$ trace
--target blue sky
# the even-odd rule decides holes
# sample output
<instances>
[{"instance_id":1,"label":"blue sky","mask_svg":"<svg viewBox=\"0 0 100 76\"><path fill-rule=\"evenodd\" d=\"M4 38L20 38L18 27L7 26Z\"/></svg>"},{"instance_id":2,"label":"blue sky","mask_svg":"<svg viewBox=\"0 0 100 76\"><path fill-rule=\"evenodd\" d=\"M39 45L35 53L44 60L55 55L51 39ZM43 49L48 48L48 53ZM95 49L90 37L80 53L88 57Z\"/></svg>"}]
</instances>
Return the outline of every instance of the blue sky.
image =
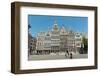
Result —
<instances>
[{"instance_id":1,"label":"blue sky","mask_svg":"<svg viewBox=\"0 0 100 76\"><path fill-rule=\"evenodd\" d=\"M32 35L32 36L36 36L37 33L43 31L44 32L48 31L48 26L51 30L53 27L54 22L56 19L59 29L63 26L64 26L64 27L69 29L69 28L74 31L83 32L81 31L88 32L88 17L84 17L72 16L57 16L43 15L28 15L28 25L29 23L31 27L30 31Z\"/></svg>"}]
</instances>

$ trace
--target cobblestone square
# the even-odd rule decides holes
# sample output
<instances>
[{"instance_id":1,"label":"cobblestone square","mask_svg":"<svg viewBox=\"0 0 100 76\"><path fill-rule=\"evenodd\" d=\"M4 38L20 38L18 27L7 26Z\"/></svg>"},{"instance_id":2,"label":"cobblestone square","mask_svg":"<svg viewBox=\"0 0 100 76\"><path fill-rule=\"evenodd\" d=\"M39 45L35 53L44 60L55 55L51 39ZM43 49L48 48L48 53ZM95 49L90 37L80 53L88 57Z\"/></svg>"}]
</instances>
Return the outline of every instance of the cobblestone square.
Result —
<instances>
[{"instance_id":1,"label":"cobblestone square","mask_svg":"<svg viewBox=\"0 0 100 76\"><path fill-rule=\"evenodd\" d=\"M29 60L49 60L62 59L70 59L70 57L65 55L65 54L60 55L58 54L54 55L31 55L29 56ZM75 54L77 55L73 55L72 59L81 59L88 58L88 54Z\"/></svg>"}]
</instances>

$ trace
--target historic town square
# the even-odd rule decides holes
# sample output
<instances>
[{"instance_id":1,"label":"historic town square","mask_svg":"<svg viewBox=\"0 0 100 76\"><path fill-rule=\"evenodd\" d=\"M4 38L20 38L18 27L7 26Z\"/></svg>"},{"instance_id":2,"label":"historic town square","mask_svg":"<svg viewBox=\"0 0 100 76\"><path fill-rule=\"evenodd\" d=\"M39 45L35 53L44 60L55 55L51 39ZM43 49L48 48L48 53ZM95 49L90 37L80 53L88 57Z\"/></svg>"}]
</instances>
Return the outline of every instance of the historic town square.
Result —
<instances>
[{"instance_id":1,"label":"historic town square","mask_svg":"<svg viewBox=\"0 0 100 76\"><path fill-rule=\"evenodd\" d=\"M32 28L32 24L29 24L28 27L28 31L29 29L28 34L28 59L31 60L48 60L63 59L75 59L88 58L88 37L86 32L82 30L82 32L73 30L73 28L72 30L70 26L70 28L66 28L66 27L62 22L62 25L59 25L59 21L56 19L55 18L52 22L53 25L50 25L53 27L51 28L48 26L45 30L41 30L38 32L37 32L35 36L32 36L31 32L29 31L33 30ZM83 29L85 29L82 26L80 27ZM37 27L36 29L38 29ZM78 31L78 28L77 29Z\"/></svg>"}]
</instances>

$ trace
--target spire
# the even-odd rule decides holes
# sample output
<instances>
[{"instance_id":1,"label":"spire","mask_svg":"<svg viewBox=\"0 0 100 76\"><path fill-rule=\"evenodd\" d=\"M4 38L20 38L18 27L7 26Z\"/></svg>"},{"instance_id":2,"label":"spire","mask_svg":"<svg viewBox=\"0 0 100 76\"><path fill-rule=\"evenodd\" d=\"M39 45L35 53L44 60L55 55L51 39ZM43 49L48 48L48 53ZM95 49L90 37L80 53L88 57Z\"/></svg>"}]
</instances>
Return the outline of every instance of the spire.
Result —
<instances>
[{"instance_id":1,"label":"spire","mask_svg":"<svg viewBox=\"0 0 100 76\"><path fill-rule=\"evenodd\" d=\"M55 19L54 23L54 27L57 28L58 27L57 22Z\"/></svg>"},{"instance_id":2,"label":"spire","mask_svg":"<svg viewBox=\"0 0 100 76\"><path fill-rule=\"evenodd\" d=\"M59 30L58 25L56 19L54 22L53 31L58 31Z\"/></svg>"},{"instance_id":3,"label":"spire","mask_svg":"<svg viewBox=\"0 0 100 76\"><path fill-rule=\"evenodd\" d=\"M64 24L61 29L61 32L63 33L67 32L66 31L64 27Z\"/></svg>"},{"instance_id":4,"label":"spire","mask_svg":"<svg viewBox=\"0 0 100 76\"><path fill-rule=\"evenodd\" d=\"M50 28L48 26L48 32L47 30L46 36L50 36Z\"/></svg>"}]
</instances>

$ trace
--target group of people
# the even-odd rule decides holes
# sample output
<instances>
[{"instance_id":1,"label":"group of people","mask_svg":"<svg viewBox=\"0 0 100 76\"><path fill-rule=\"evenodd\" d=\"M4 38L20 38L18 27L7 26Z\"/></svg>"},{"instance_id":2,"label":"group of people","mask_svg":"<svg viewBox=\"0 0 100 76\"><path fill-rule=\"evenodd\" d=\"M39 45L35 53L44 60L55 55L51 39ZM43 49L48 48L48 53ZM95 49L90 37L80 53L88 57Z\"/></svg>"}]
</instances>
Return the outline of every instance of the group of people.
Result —
<instances>
[{"instance_id":1,"label":"group of people","mask_svg":"<svg viewBox=\"0 0 100 76\"><path fill-rule=\"evenodd\" d=\"M66 51L65 56L70 58L71 60L73 58L73 54L70 52L69 54L69 51Z\"/></svg>"}]
</instances>

